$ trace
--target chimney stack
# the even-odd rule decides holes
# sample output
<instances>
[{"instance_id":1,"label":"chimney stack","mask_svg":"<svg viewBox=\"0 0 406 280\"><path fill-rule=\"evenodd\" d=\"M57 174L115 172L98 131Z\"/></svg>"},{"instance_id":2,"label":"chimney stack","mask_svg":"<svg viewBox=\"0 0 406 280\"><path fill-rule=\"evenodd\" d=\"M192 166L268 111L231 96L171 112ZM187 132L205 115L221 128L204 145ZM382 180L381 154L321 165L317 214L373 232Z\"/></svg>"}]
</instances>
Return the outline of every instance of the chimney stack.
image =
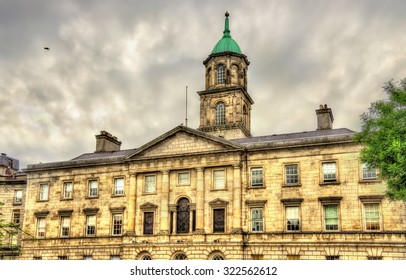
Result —
<instances>
[{"instance_id":1,"label":"chimney stack","mask_svg":"<svg viewBox=\"0 0 406 280\"><path fill-rule=\"evenodd\" d=\"M317 130L325 130L332 129L332 124L334 120L331 108L328 108L327 104L323 105L320 105L320 107L317 111L316 109L317 121Z\"/></svg>"},{"instance_id":2,"label":"chimney stack","mask_svg":"<svg viewBox=\"0 0 406 280\"><path fill-rule=\"evenodd\" d=\"M96 138L96 152L108 152L119 151L121 146L122 142L118 141L117 137L116 137L109 133L105 131L101 131L100 134L95 136Z\"/></svg>"}]
</instances>

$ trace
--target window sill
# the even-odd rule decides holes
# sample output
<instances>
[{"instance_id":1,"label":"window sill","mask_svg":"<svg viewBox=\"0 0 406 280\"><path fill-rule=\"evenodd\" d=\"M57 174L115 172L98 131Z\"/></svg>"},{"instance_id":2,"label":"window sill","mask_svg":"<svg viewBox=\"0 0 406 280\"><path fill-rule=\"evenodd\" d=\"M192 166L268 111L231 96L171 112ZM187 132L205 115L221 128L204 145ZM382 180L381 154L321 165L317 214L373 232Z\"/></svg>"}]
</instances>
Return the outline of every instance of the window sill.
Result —
<instances>
[{"instance_id":1,"label":"window sill","mask_svg":"<svg viewBox=\"0 0 406 280\"><path fill-rule=\"evenodd\" d=\"M22 205L22 202L13 202L13 206L20 205Z\"/></svg>"},{"instance_id":2,"label":"window sill","mask_svg":"<svg viewBox=\"0 0 406 280\"><path fill-rule=\"evenodd\" d=\"M37 199L36 202L49 202L49 199L45 200L41 200Z\"/></svg>"},{"instance_id":3,"label":"window sill","mask_svg":"<svg viewBox=\"0 0 406 280\"><path fill-rule=\"evenodd\" d=\"M225 188L221 188L223 189L211 189L209 190L213 192L220 191L226 191L229 189Z\"/></svg>"},{"instance_id":4,"label":"window sill","mask_svg":"<svg viewBox=\"0 0 406 280\"><path fill-rule=\"evenodd\" d=\"M62 198L59 200L64 201L74 200L72 199L74 198Z\"/></svg>"},{"instance_id":5,"label":"window sill","mask_svg":"<svg viewBox=\"0 0 406 280\"><path fill-rule=\"evenodd\" d=\"M358 183L362 184L375 183L379 183L383 181L379 179L362 179L358 181L360 182Z\"/></svg>"},{"instance_id":6,"label":"window sill","mask_svg":"<svg viewBox=\"0 0 406 280\"><path fill-rule=\"evenodd\" d=\"M338 181L333 181L329 182L320 182L319 185L321 186L336 185L340 185L340 182Z\"/></svg>"},{"instance_id":7,"label":"window sill","mask_svg":"<svg viewBox=\"0 0 406 280\"><path fill-rule=\"evenodd\" d=\"M115 197L125 197L125 194L112 194L111 196L112 198Z\"/></svg>"},{"instance_id":8,"label":"window sill","mask_svg":"<svg viewBox=\"0 0 406 280\"><path fill-rule=\"evenodd\" d=\"M248 189L266 189L266 186L249 186Z\"/></svg>"},{"instance_id":9,"label":"window sill","mask_svg":"<svg viewBox=\"0 0 406 280\"><path fill-rule=\"evenodd\" d=\"M292 184L283 184L282 187L284 188L287 187L285 188L294 187L300 187L303 185L300 183L296 183Z\"/></svg>"},{"instance_id":10,"label":"window sill","mask_svg":"<svg viewBox=\"0 0 406 280\"><path fill-rule=\"evenodd\" d=\"M97 199L100 197L98 196L89 196L85 197L85 199Z\"/></svg>"}]
</instances>

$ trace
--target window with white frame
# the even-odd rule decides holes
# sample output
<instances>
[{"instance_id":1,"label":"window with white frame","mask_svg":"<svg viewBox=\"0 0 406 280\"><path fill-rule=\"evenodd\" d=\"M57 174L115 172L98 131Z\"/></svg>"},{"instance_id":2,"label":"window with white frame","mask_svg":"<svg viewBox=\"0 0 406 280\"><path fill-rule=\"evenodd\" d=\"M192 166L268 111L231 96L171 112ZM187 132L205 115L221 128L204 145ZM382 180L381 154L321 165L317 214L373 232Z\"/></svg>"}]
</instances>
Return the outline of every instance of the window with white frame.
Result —
<instances>
[{"instance_id":1,"label":"window with white frame","mask_svg":"<svg viewBox=\"0 0 406 280\"><path fill-rule=\"evenodd\" d=\"M89 180L88 183L88 197L97 197L98 195L98 180Z\"/></svg>"},{"instance_id":2,"label":"window with white frame","mask_svg":"<svg viewBox=\"0 0 406 280\"><path fill-rule=\"evenodd\" d=\"M322 173L323 177L322 178L323 182L327 183L330 182L337 182L337 173L336 162L323 162L322 165Z\"/></svg>"},{"instance_id":3,"label":"window with white frame","mask_svg":"<svg viewBox=\"0 0 406 280\"><path fill-rule=\"evenodd\" d=\"M300 230L299 208L299 207L300 206L287 206L285 207L286 223L286 230L289 231L295 231Z\"/></svg>"},{"instance_id":4,"label":"window with white frame","mask_svg":"<svg viewBox=\"0 0 406 280\"><path fill-rule=\"evenodd\" d=\"M86 218L86 236L95 236L96 232L96 215L87 215Z\"/></svg>"},{"instance_id":5,"label":"window with white frame","mask_svg":"<svg viewBox=\"0 0 406 280\"><path fill-rule=\"evenodd\" d=\"M178 185L190 185L190 172L179 172L178 175Z\"/></svg>"},{"instance_id":6,"label":"window with white frame","mask_svg":"<svg viewBox=\"0 0 406 280\"><path fill-rule=\"evenodd\" d=\"M14 203L16 204L20 204L22 203L22 199L23 191L21 190L15 190L14 195Z\"/></svg>"},{"instance_id":7,"label":"window with white frame","mask_svg":"<svg viewBox=\"0 0 406 280\"><path fill-rule=\"evenodd\" d=\"M225 82L225 69L224 65L221 64L217 66L217 84L224 84Z\"/></svg>"},{"instance_id":8,"label":"window with white frame","mask_svg":"<svg viewBox=\"0 0 406 280\"><path fill-rule=\"evenodd\" d=\"M62 216L60 222L61 222L60 229L60 236L63 237L69 237L70 233L70 217L68 216Z\"/></svg>"},{"instance_id":9,"label":"window with white frame","mask_svg":"<svg viewBox=\"0 0 406 280\"><path fill-rule=\"evenodd\" d=\"M114 213L116 214L112 214L112 235L120 235L122 234L123 226L123 214L121 213Z\"/></svg>"},{"instance_id":10,"label":"window with white frame","mask_svg":"<svg viewBox=\"0 0 406 280\"><path fill-rule=\"evenodd\" d=\"M64 182L63 185L63 199L72 199L73 197L73 182Z\"/></svg>"},{"instance_id":11,"label":"window with white frame","mask_svg":"<svg viewBox=\"0 0 406 280\"><path fill-rule=\"evenodd\" d=\"M368 230L380 230L380 204L378 203L364 203L364 219L365 229Z\"/></svg>"},{"instance_id":12,"label":"window with white frame","mask_svg":"<svg viewBox=\"0 0 406 280\"><path fill-rule=\"evenodd\" d=\"M145 175L145 185L144 192L147 193L154 193L156 190L156 176L154 175Z\"/></svg>"},{"instance_id":13,"label":"window with white frame","mask_svg":"<svg viewBox=\"0 0 406 280\"><path fill-rule=\"evenodd\" d=\"M255 167L251 168L251 186L255 187L259 187L263 186L263 168L261 167Z\"/></svg>"},{"instance_id":14,"label":"window with white frame","mask_svg":"<svg viewBox=\"0 0 406 280\"><path fill-rule=\"evenodd\" d=\"M225 118L225 104L223 102L219 102L216 106L215 111L215 124L218 125L224 125L226 123Z\"/></svg>"},{"instance_id":15,"label":"window with white frame","mask_svg":"<svg viewBox=\"0 0 406 280\"><path fill-rule=\"evenodd\" d=\"M47 201L49 198L49 185L45 183L44 184L40 184L39 189L39 200L42 201Z\"/></svg>"},{"instance_id":16,"label":"window with white frame","mask_svg":"<svg viewBox=\"0 0 406 280\"><path fill-rule=\"evenodd\" d=\"M251 208L251 231L254 232L262 232L263 230L263 208Z\"/></svg>"},{"instance_id":17,"label":"window with white frame","mask_svg":"<svg viewBox=\"0 0 406 280\"><path fill-rule=\"evenodd\" d=\"M44 217L38 217L37 219L36 236L36 237L41 238L45 237L46 227L46 218Z\"/></svg>"},{"instance_id":18,"label":"window with white frame","mask_svg":"<svg viewBox=\"0 0 406 280\"><path fill-rule=\"evenodd\" d=\"M366 163L363 163L362 166L362 180L376 180L378 178L377 173L377 169L369 167Z\"/></svg>"},{"instance_id":19,"label":"window with white frame","mask_svg":"<svg viewBox=\"0 0 406 280\"><path fill-rule=\"evenodd\" d=\"M324 220L325 230L338 230L338 205L336 204L326 204L328 205L323 205L324 211Z\"/></svg>"},{"instance_id":20,"label":"window with white frame","mask_svg":"<svg viewBox=\"0 0 406 280\"><path fill-rule=\"evenodd\" d=\"M114 190L113 194L116 195L123 195L124 193L124 178L114 178Z\"/></svg>"},{"instance_id":21,"label":"window with white frame","mask_svg":"<svg viewBox=\"0 0 406 280\"><path fill-rule=\"evenodd\" d=\"M214 170L213 173L213 177L214 189L225 189L226 185L226 174L225 170Z\"/></svg>"},{"instance_id":22,"label":"window with white frame","mask_svg":"<svg viewBox=\"0 0 406 280\"><path fill-rule=\"evenodd\" d=\"M299 171L298 164L289 164L285 165L285 184L287 185L291 184L291 185L300 183L299 182Z\"/></svg>"}]
</instances>

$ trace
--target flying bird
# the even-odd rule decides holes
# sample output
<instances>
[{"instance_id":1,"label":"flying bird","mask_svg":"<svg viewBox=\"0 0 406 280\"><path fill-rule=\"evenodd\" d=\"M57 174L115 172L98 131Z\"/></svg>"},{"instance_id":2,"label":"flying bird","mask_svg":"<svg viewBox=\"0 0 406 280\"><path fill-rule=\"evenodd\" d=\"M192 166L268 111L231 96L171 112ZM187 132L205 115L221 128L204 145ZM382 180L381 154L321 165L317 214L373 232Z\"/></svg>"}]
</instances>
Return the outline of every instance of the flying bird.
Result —
<instances>
[{"instance_id":1,"label":"flying bird","mask_svg":"<svg viewBox=\"0 0 406 280\"><path fill-rule=\"evenodd\" d=\"M50 50L50 48L48 47L44 47L44 50Z\"/></svg>"}]
</instances>

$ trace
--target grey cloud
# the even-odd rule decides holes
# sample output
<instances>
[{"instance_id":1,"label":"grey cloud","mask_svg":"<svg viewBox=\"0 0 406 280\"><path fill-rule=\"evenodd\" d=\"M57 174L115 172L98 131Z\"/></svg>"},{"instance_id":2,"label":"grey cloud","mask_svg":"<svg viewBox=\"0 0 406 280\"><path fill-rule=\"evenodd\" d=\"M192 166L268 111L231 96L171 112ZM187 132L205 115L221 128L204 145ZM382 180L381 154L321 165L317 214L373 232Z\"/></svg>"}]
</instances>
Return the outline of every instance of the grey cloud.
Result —
<instances>
[{"instance_id":1,"label":"grey cloud","mask_svg":"<svg viewBox=\"0 0 406 280\"><path fill-rule=\"evenodd\" d=\"M370 102L385 97L381 90L383 83L393 78L398 80L406 76L405 39L403 35L406 23L402 13L406 7L405 1L341 1L337 2L315 1L227 1L65 1L13 1L0 2L0 80L1 128L0 151L21 159L23 166L29 163L66 160L94 149L94 135L100 130L108 130L123 141L123 148L134 148L142 145L184 121L184 102L185 86L189 86L189 126L196 128L199 124L199 100L196 92L204 88L204 68L202 62L222 35L225 11L229 9L231 33L251 62L248 75L249 91L255 102L252 113L253 135L261 135L314 129L316 125L314 111L320 103L328 103L333 109L336 127L359 128L359 115L369 107ZM43 50L46 43L51 51Z\"/></svg>"}]
</instances>

